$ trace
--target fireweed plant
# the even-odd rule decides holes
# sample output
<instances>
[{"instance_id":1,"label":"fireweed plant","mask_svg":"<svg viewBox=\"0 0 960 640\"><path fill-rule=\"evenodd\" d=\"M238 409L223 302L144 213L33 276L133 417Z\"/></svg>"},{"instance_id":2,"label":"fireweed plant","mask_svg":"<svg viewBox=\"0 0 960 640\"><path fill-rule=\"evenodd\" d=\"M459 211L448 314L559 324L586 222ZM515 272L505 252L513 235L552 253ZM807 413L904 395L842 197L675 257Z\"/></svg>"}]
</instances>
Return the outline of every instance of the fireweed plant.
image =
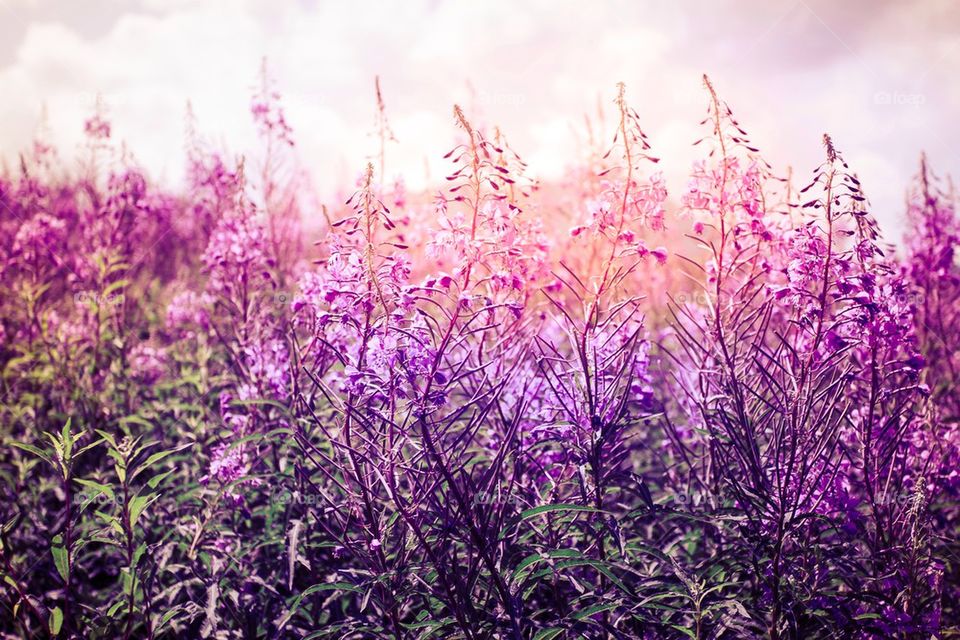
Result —
<instances>
[{"instance_id":1,"label":"fireweed plant","mask_svg":"<svg viewBox=\"0 0 960 640\"><path fill-rule=\"evenodd\" d=\"M768 164L707 78L702 154L686 186L669 189L622 84L611 107L587 120L587 143L563 180L539 184L500 128L479 126L484 116L455 107L445 181L424 193L408 193L401 178L387 178L394 135L387 117L387 95L375 79L373 153L338 205L313 206L281 99L264 68L250 107L261 148L241 158L210 147L188 113L185 188L175 193L156 186L114 140L104 108L91 115L76 164L64 162L42 134L0 178L2 377L0 389L0 629L7 638L511 638L947 638L960 626L958 323L960 316L960 228L952 184L936 177L924 158L907 196L907 240L897 249L880 236L863 187L829 136L809 185L795 185Z\"/></svg>"}]
</instances>

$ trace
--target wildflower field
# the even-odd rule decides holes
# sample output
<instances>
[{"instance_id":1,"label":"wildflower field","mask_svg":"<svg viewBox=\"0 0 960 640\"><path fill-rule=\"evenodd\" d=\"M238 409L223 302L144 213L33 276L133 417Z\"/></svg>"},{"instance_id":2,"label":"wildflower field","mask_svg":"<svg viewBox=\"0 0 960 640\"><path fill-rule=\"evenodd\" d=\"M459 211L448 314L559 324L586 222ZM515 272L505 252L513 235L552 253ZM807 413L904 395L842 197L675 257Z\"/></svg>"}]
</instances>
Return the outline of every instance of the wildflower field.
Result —
<instances>
[{"instance_id":1,"label":"wildflower field","mask_svg":"<svg viewBox=\"0 0 960 640\"><path fill-rule=\"evenodd\" d=\"M604 119L562 180L538 181L504 132L451 105L449 147L433 151L447 173L424 191L408 190L390 167L389 95L371 91L376 150L335 202L310 200L280 96L267 80L250 105L262 144L239 157L205 140L202 121L188 126L184 189L164 187L133 162L101 111L90 115L80 158L67 161L42 136L0 175L0 632L4 638L390 638L395 639L960 638L960 254L960 226L952 184L921 159L905 203L906 237L881 236L864 185L842 156L843 141L824 134L822 164L793 171L771 166L706 76L699 153L686 184L668 184L633 107L629 87L614 86Z\"/></svg>"}]
</instances>

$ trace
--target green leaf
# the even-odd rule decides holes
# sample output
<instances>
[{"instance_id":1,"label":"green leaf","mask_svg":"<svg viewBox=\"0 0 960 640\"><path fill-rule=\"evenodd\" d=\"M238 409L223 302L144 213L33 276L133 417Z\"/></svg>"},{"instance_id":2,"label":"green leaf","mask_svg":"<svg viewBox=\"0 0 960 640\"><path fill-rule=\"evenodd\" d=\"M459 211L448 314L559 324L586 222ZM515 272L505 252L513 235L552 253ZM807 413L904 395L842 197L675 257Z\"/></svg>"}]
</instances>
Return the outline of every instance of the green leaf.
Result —
<instances>
[{"instance_id":1,"label":"green leaf","mask_svg":"<svg viewBox=\"0 0 960 640\"><path fill-rule=\"evenodd\" d=\"M123 279L113 282L104 288L103 295L105 297L109 296L113 291L117 290L129 285L129 280Z\"/></svg>"},{"instance_id":2,"label":"green leaf","mask_svg":"<svg viewBox=\"0 0 960 640\"><path fill-rule=\"evenodd\" d=\"M108 454L115 459L114 468L120 483L125 483L127 475L125 462L119 453L111 449Z\"/></svg>"},{"instance_id":3,"label":"green leaf","mask_svg":"<svg viewBox=\"0 0 960 640\"><path fill-rule=\"evenodd\" d=\"M129 506L130 525L131 529L135 528L137 521L147 507L155 501L160 495L156 493L152 493L144 496L137 496L132 499Z\"/></svg>"},{"instance_id":4,"label":"green leaf","mask_svg":"<svg viewBox=\"0 0 960 640\"><path fill-rule=\"evenodd\" d=\"M551 627L540 631L534 636L533 635L533 640L551 640L557 637L563 632L562 628L555 627Z\"/></svg>"},{"instance_id":5,"label":"green leaf","mask_svg":"<svg viewBox=\"0 0 960 640\"><path fill-rule=\"evenodd\" d=\"M520 520L525 520L545 513L561 511L586 512L599 513L601 512L594 508L582 505L570 504L549 504L525 510L520 515Z\"/></svg>"},{"instance_id":6,"label":"green leaf","mask_svg":"<svg viewBox=\"0 0 960 640\"><path fill-rule=\"evenodd\" d=\"M510 522L500 533L498 539L503 539L508 531L514 526L525 520L532 518L545 513L560 512L572 512L603 513L600 510L590 507L582 505L558 503L554 504L545 505L525 510L515 519Z\"/></svg>"},{"instance_id":7,"label":"green leaf","mask_svg":"<svg viewBox=\"0 0 960 640\"><path fill-rule=\"evenodd\" d=\"M512 580L516 580L525 569L543 558L540 553L535 553L526 557L518 564L513 573Z\"/></svg>"},{"instance_id":8,"label":"green leaf","mask_svg":"<svg viewBox=\"0 0 960 640\"><path fill-rule=\"evenodd\" d=\"M111 448L115 449L118 446L114 437L111 433L99 429L95 431L101 436L101 438L109 444ZM124 421L121 419L121 423Z\"/></svg>"},{"instance_id":9,"label":"green leaf","mask_svg":"<svg viewBox=\"0 0 960 640\"><path fill-rule=\"evenodd\" d=\"M137 548L134 553L131 559L131 568L136 568L139 562L146 550L146 543L141 543Z\"/></svg>"},{"instance_id":10,"label":"green leaf","mask_svg":"<svg viewBox=\"0 0 960 640\"><path fill-rule=\"evenodd\" d=\"M586 559L580 551L575 549L553 549L542 554L536 553L529 555L520 562L514 571L511 579L515 581L524 571L537 562L543 560L559 558L583 558L586 562L591 563L595 561Z\"/></svg>"},{"instance_id":11,"label":"green leaf","mask_svg":"<svg viewBox=\"0 0 960 640\"><path fill-rule=\"evenodd\" d=\"M153 424L147 420L137 415L122 416L119 421L121 425L126 426L131 424L143 427L150 430L154 428Z\"/></svg>"},{"instance_id":12,"label":"green leaf","mask_svg":"<svg viewBox=\"0 0 960 640\"><path fill-rule=\"evenodd\" d=\"M302 592L298 597L300 599L317 592L328 590L333 590L350 591L360 593L364 591L360 588L345 582L337 582L333 583L325 583L313 585Z\"/></svg>"},{"instance_id":13,"label":"green leaf","mask_svg":"<svg viewBox=\"0 0 960 640\"><path fill-rule=\"evenodd\" d=\"M317 592L329 590L336 590L362 593L363 590L349 583L343 582L336 582L334 583L324 583L312 585L302 592L295 598L288 611L276 622L278 630L284 628L288 622L292 619L298 609L300 602L306 597Z\"/></svg>"},{"instance_id":14,"label":"green leaf","mask_svg":"<svg viewBox=\"0 0 960 640\"><path fill-rule=\"evenodd\" d=\"M137 465L137 469L131 474L130 479L133 480L141 473L160 461L173 454L181 451L192 446L195 443L188 443L175 448L157 452L151 455L141 464Z\"/></svg>"},{"instance_id":15,"label":"green leaf","mask_svg":"<svg viewBox=\"0 0 960 640\"><path fill-rule=\"evenodd\" d=\"M875 613L865 613L857 616L853 619L858 620L879 619L883 616Z\"/></svg>"},{"instance_id":16,"label":"green leaf","mask_svg":"<svg viewBox=\"0 0 960 640\"><path fill-rule=\"evenodd\" d=\"M49 463L53 464L52 460L47 453L32 445L18 442L10 442L11 446L24 450L37 456Z\"/></svg>"},{"instance_id":17,"label":"green leaf","mask_svg":"<svg viewBox=\"0 0 960 640\"><path fill-rule=\"evenodd\" d=\"M679 625L671 624L670 626L675 629L696 640L696 636L693 631L685 627Z\"/></svg>"},{"instance_id":18,"label":"green leaf","mask_svg":"<svg viewBox=\"0 0 960 640\"><path fill-rule=\"evenodd\" d=\"M154 489L167 477L175 471L175 469L171 469L164 472L158 474L154 476L147 481L147 485L150 489Z\"/></svg>"},{"instance_id":19,"label":"green leaf","mask_svg":"<svg viewBox=\"0 0 960 640\"><path fill-rule=\"evenodd\" d=\"M583 557L579 558L566 559L557 563L553 566L540 569L528 577L531 579L535 579L547 576L560 571L580 566L590 566L605 576L616 586L626 594L633 595L629 588L609 569L608 563L588 558Z\"/></svg>"},{"instance_id":20,"label":"green leaf","mask_svg":"<svg viewBox=\"0 0 960 640\"><path fill-rule=\"evenodd\" d=\"M123 528L118 518L112 516L108 514L103 514L106 518L107 524L121 537L125 535Z\"/></svg>"},{"instance_id":21,"label":"green leaf","mask_svg":"<svg viewBox=\"0 0 960 640\"><path fill-rule=\"evenodd\" d=\"M83 453L99 445L105 441L103 438L102 438L82 447L75 452L74 457L77 457Z\"/></svg>"},{"instance_id":22,"label":"green leaf","mask_svg":"<svg viewBox=\"0 0 960 640\"><path fill-rule=\"evenodd\" d=\"M161 617L157 626L157 630L161 629L168 622L181 611L181 607L179 605L165 612Z\"/></svg>"},{"instance_id":23,"label":"green leaf","mask_svg":"<svg viewBox=\"0 0 960 640\"><path fill-rule=\"evenodd\" d=\"M614 609L618 606L616 603L609 603L611 604L594 605L578 612L571 616L576 620L583 620L596 614Z\"/></svg>"},{"instance_id":24,"label":"green leaf","mask_svg":"<svg viewBox=\"0 0 960 640\"><path fill-rule=\"evenodd\" d=\"M54 449L55 455L55 460L61 472L62 477L66 478L69 474L68 463L69 462L65 457L62 443L59 437L51 433L45 432L43 434L51 443Z\"/></svg>"},{"instance_id":25,"label":"green leaf","mask_svg":"<svg viewBox=\"0 0 960 640\"><path fill-rule=\"evenodd\" d=\"M108 485L99 483L89 480L79 479L75 479L76 482L82 486L92 489L97 492L91 497L95 497L101 494L107 495L111 500L115 500L115 495L112 488Z\"/></svg>"},{"instance_id":26,"label":"green leaf","mask_svg":"<svg viewBox=\"0 0 960 640\"><path fill-rule=\"evenodd\" d=\"M50 633L55 636L58 635L61 629L63 621L63 611L58 607L51 610L48 624Z\"/></svg>"},{"instance_id":27,"label":"green leaf","mask_svg":"<svg viewBox=\"0 0 960 640\"><path fill-rule=\"evenodd\" d=\"M64 460L70 460L74 441L72 435L70 428L72 419L68 418L62 429L61 436L61 441L63 446Z\"/></svg>"},{"instance_id":28,"label":"green leaf","mask_svg":"<svg viewBox=\"0 0 960 640\"><path fill-rule=\"evenodd\" d=\"M62 536L58 535L53 538L53 544L51 549L56 569L65 583L67 581L69 573L69 551L62 546L63 543Z\"/></svg>"}]
</instances>

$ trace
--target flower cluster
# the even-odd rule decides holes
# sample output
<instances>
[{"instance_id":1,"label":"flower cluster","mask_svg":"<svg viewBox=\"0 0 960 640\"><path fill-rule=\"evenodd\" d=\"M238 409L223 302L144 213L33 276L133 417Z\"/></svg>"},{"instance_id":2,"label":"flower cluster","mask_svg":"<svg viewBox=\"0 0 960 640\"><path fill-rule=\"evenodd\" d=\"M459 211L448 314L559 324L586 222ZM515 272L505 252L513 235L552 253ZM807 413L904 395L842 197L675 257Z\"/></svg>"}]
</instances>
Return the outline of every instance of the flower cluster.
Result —
<instances>
[{"instance_id":1,"label":"flower cluster","mask_svg":"<svg viewBox=\"0 0 960 640\"><path fill-rule=\"evenodd\" d=\"M536 182L501 130L457 106L446 183L420 192L388 178L391 131L379 80L375 83L377 150L340 202L314 206L277 93L265 76L250 109L263 147L235 162L202 141L190 117L184 189L166 190L115 147L102 109L87 122L85 155L75 170L41 140L0 178L0 600L3 637L234 638L246 637L507 638L943 638L960 623L960 508L960 269L955 198L924 162L908 196L908 237L900 248L885 243L859 179L827 136L825 161L801 190L768 165L707 78L707 134L685 191L671 191L622 84L612 105L615 126L558 182Z\"/></svg>"}]
</instances>

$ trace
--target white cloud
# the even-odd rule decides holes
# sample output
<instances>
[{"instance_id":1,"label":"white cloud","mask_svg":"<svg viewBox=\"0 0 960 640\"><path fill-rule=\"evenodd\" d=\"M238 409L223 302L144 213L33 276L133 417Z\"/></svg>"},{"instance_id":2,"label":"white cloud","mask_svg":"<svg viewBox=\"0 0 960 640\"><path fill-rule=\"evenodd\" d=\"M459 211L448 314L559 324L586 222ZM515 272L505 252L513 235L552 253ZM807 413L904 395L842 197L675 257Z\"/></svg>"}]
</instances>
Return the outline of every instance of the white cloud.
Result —
<instances>
[{"instance_id":1,"label":"white cloud","mask_svg":"<svg viewBox=\"0 0 960 640\"><path fill-rule=\"evenodd\" d=\"M537 174L556 176L577 146L569 128L595 109L598 94L609 107L616 81L623 80L676 192L680 190L706 102L699 75L708 70L753 137L780 167L790 163L801 177L821 160L820 134L828 128L854 161L884 223L893 228L902 205L901 194L920 148L928 146L944 172L957 169L955 112L960 104L960 90L953 71L960 60L960 39L942 24L957 11L937 0L905 8L875 9L858 22L847 19L854 10L820 2L746 5L735 13L710 3L676 6L663 4L542 2L436 3L429 1L354 3L207 2L142 0L136 10L111 2L112 20L93 29L85 22L51 16L51 6L19 1L13 13L27 20L9 63L0 68L0 143L7 154L28 144L43 104L48 104L52 135L68 150L75 147L97 91L103 94L117 133L152 172L174 182L182 168L184 104L191 100L202 132L238 153L256 145L247 107L262 55L267 55L283 94L300 153L320 190L326 194L356 173L376 146L371 138L374 75L381 75L389 113L400 143L387 149L391 174L402 169L412 187L424 184L426 163L435 179L446 169L440 158L455 137L450 108L458 100L487 122L500 124ZM924 96L921 105L877 104L877 92Z\"/></svg>"}]
</instances>

